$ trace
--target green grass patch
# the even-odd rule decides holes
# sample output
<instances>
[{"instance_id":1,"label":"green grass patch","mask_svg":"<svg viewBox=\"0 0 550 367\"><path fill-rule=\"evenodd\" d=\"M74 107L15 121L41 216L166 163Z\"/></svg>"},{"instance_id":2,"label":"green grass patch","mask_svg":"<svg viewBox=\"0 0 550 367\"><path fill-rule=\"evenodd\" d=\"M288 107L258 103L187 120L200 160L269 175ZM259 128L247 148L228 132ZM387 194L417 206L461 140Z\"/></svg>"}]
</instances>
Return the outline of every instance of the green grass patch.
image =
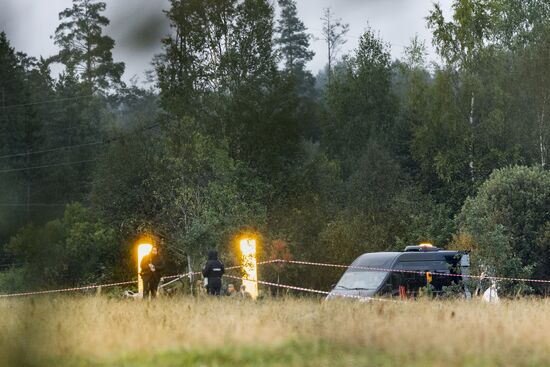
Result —
<instances>
[{"instance_id":1,"label":"green grass patch","mask_svg":"<svg viewBox=\"0 0 550 367\"><path fill-rule=\"evenodd\" d=\"M497 356L471 355L467 356L461 355L452 356L448 355L442 355L436 351L426 354L397 354L373 348L363 348L329 344L330 343L290 342L276 347L240 346L209 349L176 350L151 354L146 351L141 355L128 355L110 359L100 360L66 359L62 361L51 361L53 365L61 367L144 367L158 366L167 367L217 367L228 366L251 367L318 367L351 366L386 367L396 366L419 367L441 366L452 367L458 366L479 367L493 367L507 365L506 361ZM538 360L526 356L524 360L513 365L520 367L548 367L548 361Z\"/></svg>"}]
</instances>

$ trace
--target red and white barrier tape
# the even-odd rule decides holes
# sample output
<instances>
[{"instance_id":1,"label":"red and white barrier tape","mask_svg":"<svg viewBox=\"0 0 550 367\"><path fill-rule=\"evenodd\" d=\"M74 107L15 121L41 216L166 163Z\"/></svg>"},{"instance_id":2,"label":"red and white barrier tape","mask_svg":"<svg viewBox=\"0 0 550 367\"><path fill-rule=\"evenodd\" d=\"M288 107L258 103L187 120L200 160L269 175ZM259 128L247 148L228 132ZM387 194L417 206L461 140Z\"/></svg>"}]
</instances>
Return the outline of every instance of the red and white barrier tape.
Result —
<instances>
[{"instance_id":1,"label":"red and white barrier tape","mask_svg":"<svg viewBox=\"0 0 550 367\"><path fill-rule=\"evenodd\" d=\"M202 271L196 271L198 272L185 273L168 276L163 276L162 279L165 280L180 278L189 277L189 275L196 276L202 275ZM225 270L231 270L241 268L240 264L237 266L233 266L225 268ZM271 260L269 261L263 262L259 262L258 265L265 263L269 263L276 262L276 261Z\"/></svg>"},{"instance_id":2,"label":"red and white barrier tape","mask_svg":"<svg viewBox=\"0 0 550 367\"><path fill-rule=\"evenodd\" d=\"M411 270L356 266L352 266L337 264L292 260L275 259L273 260L261 261L256 264L260 265L282 263L305 265L351 269L359 269L363 270L405 273L424 275L427 272ZM46 294L69 292L115 286L133 284L137 283L137 280L112 283L92 285L79 287L66 288L51 290L24 292L8 294L0 294L0 298ZM495 280L498 281L515 281L539 283L549 284L550 280L492 276L475 275L453 274L432 272L432 276L442 276L466 278ZM264 281L256 281L260 284L274 286L301 291L327 295L329 292L322 291L306 288L287 285L282 285ZM188 273L162 277L165 279L171 279L180 278L190 275ZM369 297L364 297L348 296L351 298L367 298L375 300L383 300ZM241 268L241 266L234 266L225 268L229 270ZM192 275L200 275L202 272L193 272ZM242 278L226 275L226 277L230 277L243 280Z\"/></svg>"},{"instance_id":3,"label":"red and white barrier tape","mask_svg":"<svg viewBox=\"0 0 550 367\"><path fill-rule=\"evenodd\" d=\"M416 274L423 275L427 272L422 271L399 269L393 269L373 267L358 266L324 263L320 263L304 261L277 259L279 260L271 260L270 263L284 263L306 265L330 267L352 269L356 269L376 271ZM465 278L484 279L500 281L518 281L540 283L550 283L550 280L546 280L525 278L504 277L494 276L456 274L432 272L430 272L434 276L441 276Z\"/></svg>"},{"instance_id":4,"label":"red and white barrier tape","mask_svg":"<svg viewBox=\"0 0 550 367\"><path fill-rule=\"evenodd\" d=\"M194 276L200 275L203 273L200 271L196 271L198 272L185 273L174 275L169 276L165 276L161 279L166 280L171 279L188 277L189 275L190 274ZM280 260L276 259L278 260L270 260L257 262L257 265L261 265L275 263L280 262ZM238 265L236 266L226 267L225 270L230 270L239 269L243 266Z\"/></svg>"},{"instance_id":5,"label":"red and white barrier tape","mask_svg":"<svg viewBox=\"0 0 550 367\"><path fill-rule=\"evenodd\" d=\"M38 291L26 292L7 294L0 294L0 298L4 298L22 296L36 295L58 293L69 292L92 289L116 286L134 284L138 281L123 281L125 282L120 282L104 284L93 285L78 287L67 288L51 290Z\"/></svg>"},{"instance_id":6,"label":"red and white barrier tape","mask_svg":"<svg viewBox=\"0 0 550 367\"><path fill-rule=\"evenodd\" d=\"M280 284L264 281L256 280L258 281L250 280L253 282L264 285L272 286L306 292L321 294L324 295L328 295L330 292L312 289L288 285ZM238 280L247 280L247 279L240 277L228 275L224 275L224 277L225 277Z\"/></svg>"},{"instance_id":7,"label":"red and white barrier tape","mask_svg":"<svg viewBox=\"0 0 550 367\"><path fill-rule=\"evenodd\" d=\"M276 283L257 280L252 282L264 285L282 288L299 291L312 293L319 294L326 296L330 294L330 292L307 288ZM349 295L338 295L338 297L358 299L367 301L370 300L380 301L387 302L395 302L394 300L377 298L365 296ZM240 277L228 275L224 275L224 277L239 280L247 280L247 279Z\"/></svg>"}]
</instances>

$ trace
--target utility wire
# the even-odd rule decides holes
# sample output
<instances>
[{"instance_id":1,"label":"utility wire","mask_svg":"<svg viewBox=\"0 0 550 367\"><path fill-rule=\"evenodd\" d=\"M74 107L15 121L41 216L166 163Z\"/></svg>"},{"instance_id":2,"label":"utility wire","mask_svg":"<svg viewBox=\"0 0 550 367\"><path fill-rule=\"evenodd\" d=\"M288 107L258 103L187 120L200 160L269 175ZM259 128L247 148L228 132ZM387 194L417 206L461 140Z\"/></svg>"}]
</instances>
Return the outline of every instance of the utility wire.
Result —
<instances>
[{"instance_id":1,"label":"utility wire","mask_svg":"<svg viewBox=\"0 0 550 367\"><path fill-rule=\"evenodd\" d=\"M63 146L55 148L48 149L36 151L17 153L8 155L0 156L0 159L2 159L18 157L44 153L53 152L66 149L70 149L89 146L104 144L106 142L104 141L96 141L94 142L86 143L75 145Z\"/></svg>"},{"instance_id":2,"label":"utility wire","mask_svg":"<svg viewBox=\"0 0 550 367\"><path fill-rule=\"evenodd\" d=\"M39 169L46 168L64 166L76 164L80 164L92 162L97 161L97 159L88 159L90 160L85 160L77 161L52 164L35 166L18 168L12 169L0 170L0 173L6 173L10 172L23 171L35 169Z\"/></svg>"},{"instance_id":3,"label":"utility wire","mask_svg":"<svg viewBox=\"0 0 550 367\"><path fill-rule=\"evenodd\" d=\"M127 134L122 134L107 140L88 143L77 145L54 148L26 153L19 153L0 157L1 158L7 158L17 156L24 156L28 154L39 154L49 152L56 151L64 149L95 145L110 144L124 138ZM52 164L43 165L10 169L0 170L0 174L18 171L22 171L62 166L92 162L98 159L91 159L89 160L84 160L71 162L67 162ZM155 123L155 124L137 129L128 133L133 133L143 131L151 130L161 125L159 123Z\"/></svg>"},{"instance_id":4,"label":"utility wire","mask_svg":"<svg viewBox=\"0 0 550 367\"><path fill-rule=\"evenodd\" d=\"M81 127L79 126L68 126L58 127L53 125L55 124L50 124L49 121L41 121L39 122L44 124L40 127L44 130L45 133L55 133L62 134L71 133L76 131ZM0 137L11 137L13 134L9 132L11 131L3 131L5 132L0 132Z\"/></svg>"},{"instance_id":5,"label":"utility wire","mask_svg":"<svg viewBox=\"0 0 550 367\"><path fill-rule=\"evenodd\" d=\"M38 203L32 203L28 204L22 203L0 203L0 207L25 207L29 206L40 207L63 207L67 205L68 204L58 204Z\"/></svg>"},{"instance_id":6,"label":"utility wire","mask_svg":"<svg viewBox=\"0 0 550 367\"><path fill-rule=\"evenodd\" d=\"M1 110L9 108L20 107L35 105L53 103L72 100L87 98L93 97L95 95L92 94L88 95L84 95L72 97L67 97L54 99L39 101L32 102L19 104L14 104L10 105L2 106Z\"/></svg>"}]
</instances>

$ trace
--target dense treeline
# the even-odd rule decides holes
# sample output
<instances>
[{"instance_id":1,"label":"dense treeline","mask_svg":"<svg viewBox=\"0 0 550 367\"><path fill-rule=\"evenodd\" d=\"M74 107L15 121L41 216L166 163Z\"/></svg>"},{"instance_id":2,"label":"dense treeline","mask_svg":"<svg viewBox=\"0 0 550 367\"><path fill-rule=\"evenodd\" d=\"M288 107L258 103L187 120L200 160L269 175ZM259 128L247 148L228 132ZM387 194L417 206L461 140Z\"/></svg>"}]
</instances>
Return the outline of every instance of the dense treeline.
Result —
<instances>
[{"instance_id":1,"label":"dense treeline","mask_svg":"<svg viewBox=\"0 0 550 367\"><path fill-rule=\"evenodd\" d=\"M172 0L167 14L173 33L162 40L163 52L153 59L156 87L147 89L123 83L124 64L112 60L114 41L103 32L109 20L102 15L106 4L92 0L73 0L73 6L60 13L61 22L53 38L60 51L56 56L36 59L15 51L4 33L0 34L0 176L0 251L4 272L0 273L2 289L74 284L131 277L134 269L133 247L140 234L155 235L176 272L186 266L186 253L198 262L209 248L219 248L227 262L235 262L234 239L244 231L260 234L263 258L277 257L277 252L302 259L347 263L365 251L401 250L405 245L428 240L439 246L472 249L477 262L495 274L550 277L550 265L546 260L550 246L550 175L547 169L550 128L546 112L550 87L550 8L547 3L510 0L454 0L452 19L445 19L437 4L426 18L442 63L427 65L424 41L414 38L400 60L392 60L389 46L368 26L353 53L335 59L348 27L327 10L324 14L324 37L332 51L327 69L315 77L305 66L313 57L306 28L298 16L294 0L278 0L279 16L267 0ZM282 280L326 289L334 280L334 272L288 267L281 274ZM65 70L56 78L50 74L51 63L61 63ZM264 268L263 277L273 278L280 269Z\"/></svg>"}]
</instances>

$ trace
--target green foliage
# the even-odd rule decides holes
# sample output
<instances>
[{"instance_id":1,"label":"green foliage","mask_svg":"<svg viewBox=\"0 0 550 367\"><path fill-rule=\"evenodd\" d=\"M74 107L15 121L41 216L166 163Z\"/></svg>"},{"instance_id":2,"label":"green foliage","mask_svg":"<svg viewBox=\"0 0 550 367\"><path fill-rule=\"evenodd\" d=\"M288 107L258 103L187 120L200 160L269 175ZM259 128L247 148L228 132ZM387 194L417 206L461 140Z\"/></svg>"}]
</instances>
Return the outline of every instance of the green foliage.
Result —
<instances>
[{"instance_id":1,"label":"green foliage","mask_svg":"<svg viewBox=\"0 0 550 367\"><path fill-rule=\"evenodd\" d=\"M59 46L61 50L52 60L64 64L69 73L75 73L86 83L88 91L107 90L111 87L120 85L125 66L123 62L114 63L112 56L112 50L115 44L113 39L103 34L103 27L109 26L109 20L100 13L105 11L106 6L104 2L93 0L73 0L73 6L59 13L59 17L62 22L56 29L54 38L55 44Z\"/></svg>"},{"instance_id":2,"label":"green foliage","mask_svg":"<svg viewBox=\"0 0 550 367\"><path fill-rule=\"evenodd\" d=\"M514 97L509 99L515 108L511 108L514 117L521 129L522 145L527 152L523 153L533 161L539 163L544 167L549 159L549 151L548 147L550 134L550 125L547 121L547 113L549 106L548 88L550 84L550 79L545 71L550 67L550 38L546 31L517 52L518 57L513 72L515 73L509 93Z\"/></svg>"},{"instance_id":3,"label":"green foliage","mask_svg":"<svg viewBox=\"0 0 550 367\"><path fill-rule=\"evenodd\" d=\"M546 1L542 0L528 1L506 0L493 0L492 5L495 15L495 25L493 31L496 39L505 47L511 49L521 49L530 45L540 37L544 37L547 33L548 21L550 17L550 6Z\"/></svg>"},{"instance_id":4,"label":"green foliage","mask_svg":"<svg viewBox=\"0 0 550 367\"><path fill-rule=\"evenodd\" d=\"M161 102L164 108L179 117L186 116L194 116L198 113L205 113L205 101L216 103L217 97L210 92L232 92L248 86L264 86L275 71L275 57L272 46L273 20L273 8L264 0L229 1L221 2L213 0L206 1L198 0L186 1L172 0L170 9L167 14L173 28L177 30L174 35L163 39L164 53L158 56L155 61L161 93ZM208 107L221 107L216 104Z\"/></svg>"},{"instance_id":5,"label":"green foliage","mask_svg":"<svg viewBox=\"0 0 550 367\"><path fill-rule=\"evenodd\" d=\"M168 16L174 28L178 29L177 35L164 39L165 51L156 61L161 91L161 103L166 110L177 117L192 116L195 122L194 129L225 144L231 157L248 165L266 180L280 180L297 154L303 127L298 108L301 99L297 98L299 81L276 72L276 55L273 43L273 9L265 0L246 0L205 6L204 2L174 1ZM220 15L226 20L220 24Z\"/></svg>"},{"instance_id":6,"label":"green foliage","mask_svg":"<svg viewBox=\"0 0 550 367\"><path fill-rule=\"evenodd\" d=\"M419 165L420 171L419 181L427 188L436 192L439 200L450 202L452 206L459 207L466 196L470 193L471 185L468 171L469 151L469 144L468 125L457 107L457 97L453 88L452 77L448 71L437 70L434 81L430 89L428 111L423 111L422 120L412 128L414 136L411 146L411 150L414 158Z\"/></svg>"},{"instance_id":7,"label":"green foliage","mask_svg":"<svg viewBox=\"0 0 550 367\"><path fill-rule=\"evenodd\" d=\"M92 199L105 218L111 222L120 223L120 237L132 241L142 232L155 233L161 236L166 248L179 254L183 251L190 254L203 255L208 249L220 247L243 226L262 226L263 208L260 204L264 187L261 182L251 179L244 166L230 158L223 146L218 146L208 137L193 131L194 122L185 118L181 121L172 121L162 127L160 136L152 137L139 130L123 144L113 146L103 159L95 179ZM128 254L132 249L126 248Z\"/></svg>"},{"instance_id":8,"label":"green foliage","mask_svg":"<svg viewBox=\"0 0 550 367\"><path fill-rule=\"evenodd\" d=\"M326 150L332 155L344 162L344 168L348 174L350 169L368 145L369 138L382 143L386 141L385 134L392 125L395 111L395 104L390 88L390 55L386 45L376 35L372 30L368 29L361 38L357 49L353 57L347 58L334 72L326 92L327 114L324 121L322 141Z\"/></svg>"},{"instance_id":9,"label":"green foliage","mask_svg":"<svg viewBox=\"0 0 550 367\"><path fill-rule=\"evenodd\" d=\"M306 33L306 29L303 23L298 17L295 0L278 0L279 7L281 8L281 14L276 31L279 36L276 41L280 48L281 55L285 62L286 70L305 69L305 63L309 61L313 58L314 54L309 48L309 40L311 36Z\"/></svg>"},{"instance_id":10,"label":"green foliage","mask_svg":"<svg viewBox=\"0 0 550 367\"><path fill-rule=\"evenodd\" d=\"M483 51L486 41L491 37L491 30L494 25L495 20L494 15L495 14L494 7L496 2L491 0L454 0L452 5L454 13L451 21L446 21L441 8L439 4L434 4L434 8L427 17L428 27L433 30L434 42L438 52L449 64L456 64L467 69L473 66L473 62L478 54Z\"/></svg>"},{"instance_id":11,"label":"green foliage","mask_svg":"<svg viewBox=\"0 0 550 367\"><path fill-rule=\"evenodd\" d=\"M117 246L112 228L101 222L93 212L79 204L75 203L67 206L63 217L49 222L40 227L31 224L24 227L11 239L8 245L8 249L16 261L20 261L24 263L23 267L15 271L20 273L25 285L43 286L60 285L74 285L108 280L112 278L114 270L116 250Z\"/></svg>"},{"instance_id":12,"label":"green foliage","mask_svg":"<svg viewBox=\"0 0 550 367\"><path fill-rule=\"evenodd\" d=\"M28 204L49 197L46 187L42 186L43 181L47 176L44 171L28 170L26 168L51 163L48 156L29 154L34 151L46 149L48 137L45 121L51 121L55 113L54 108L34 103L39 99L55 97L54 86L47 63L43 59L37 60L13 49L4 33L0 33L0 148L1 153L0 164L1 169L7 171L2 173L0 195L2 199L0 212L6 219L2 223L2 231L0 235L0 243L5 243L18 227L31 220L42 220L45 210L35 210Z\"/></svg>"},{"instance_id":13,"label":"green foliage","mask_svg":"<svg viewBox=\"0 0 550 367\"><path fill-rule=\"evenodd\" d=\"M451 240L451 236L455 231L455 225L453 221L453 212L449 206L445 204L437 203L434 198L422 193L419 188L406 188L395 198L393 203L394 219L395 223L393 228L399 228L396 234L390 227L389 232L394 234L394 245L390 247L396 250L403 250L407 245L425 242L429 242L438 247L447 248Z\"/></svg>"},{"instance_id":14,"label":"green foliage","mask_svg":"<svg viewBox=\"0 0 550 367\"><path fill-rule=\"evenodd\" d=\"M162 174L154 178L154 183L156 198L161 207L157 224L165 229L173 242L189 253L204 254L207 249L220 247L225 243L230 243L234 235L243 227L261 227L265 216L261 202L265 186L258 180L254 180L245 167L228 156L227 150L215 145L210 138L194 133L188 134L189 121L184 122L167 127L165 145L166 150L160 162L163 172L173 172L173 175Z\"/></svg>"},{"instance_id":15,"label":"green foliage","mask_svg":"<svg viewBox=\"0 0 550 367\"><path fill-rule=\"evenodd\" d=\"M516 276L546 278L550 277L550 268L547 255L549 246L547 234L550 217L550 174L539 167L532 168L518 166L495 171L480 188L476 196L466 200L458 219L460 230L471 235L478 246L477 255L490 271L503 276ZM522 286L516 283L516 287Z\"/></svg>"}]
</instances>

